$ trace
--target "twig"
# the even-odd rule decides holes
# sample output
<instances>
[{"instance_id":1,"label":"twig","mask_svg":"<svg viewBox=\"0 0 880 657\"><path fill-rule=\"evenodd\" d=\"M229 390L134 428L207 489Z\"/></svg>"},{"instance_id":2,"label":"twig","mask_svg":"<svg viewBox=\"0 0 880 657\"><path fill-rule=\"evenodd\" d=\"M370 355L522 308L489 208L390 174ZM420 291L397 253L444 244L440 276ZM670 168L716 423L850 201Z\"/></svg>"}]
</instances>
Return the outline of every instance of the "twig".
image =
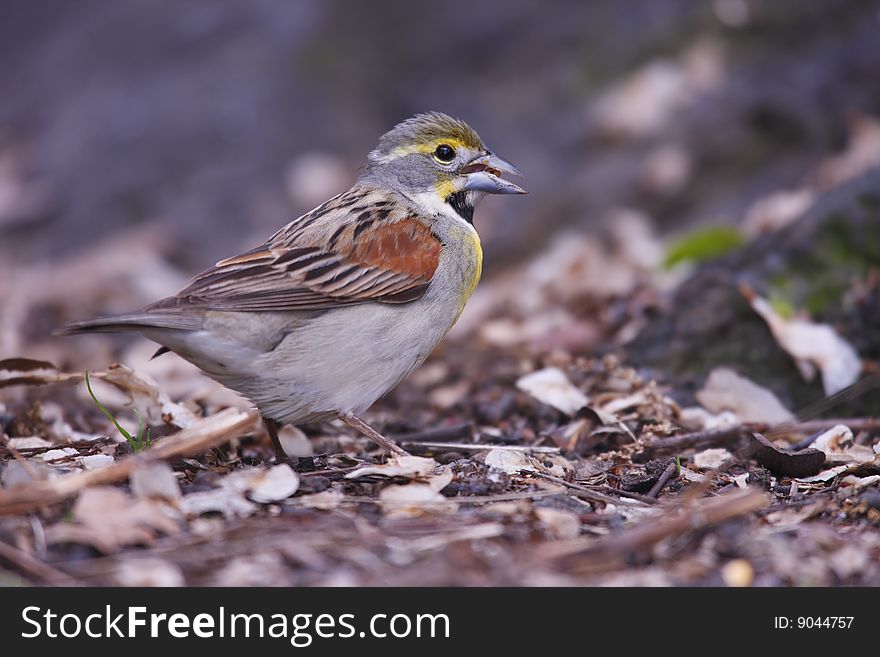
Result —
<instances>
[{"instance_id":1,"label":"twig","mask_svg":"<svg viewBox=\"0 0 880 657\"><path fill-rule=\"evenodd\" d=\"M657 498L660 492L671 479L678 474L678 465L675 460L671 460L658 480L647 494L647 497L652 498Z\"/></svg>"},{"instance_id":2,"label":"twig","mask_svg":"<svg viewBox=\"0 0 880 657\"><path fill-rule=\"evenodd\" d=\"M52 586L73 586L82 585L79 581L62 571L7 543L0 541L0 557L16 566L22 571Z\"/></svg>"},{"instance_id":3,"label":"twig","mask_svg":"<svg viewBox=\"0 0 880 657\"><path fill-rule=\"evenodd\" d=\"M241 411L230 408L202 420L180 432L157 441L151 449L125 458L104 468L67 475L48 481L38 481L24 486L0 491L0 516L25 512L72 497L85 487L112 483L126 479L136 467L144 464L198 454L217 446L237 436L254 426L258 417L256 411Z\"/></svg>"},{"instance_id":4,"label":"twig","mask_svg":"<svg viewBox=\"0 0 880 657\"><path fill-rule=\"evenodd\" d=\"M759 432L770 438L790 433L812 433L826 430L840 424L847 426L853 431L880 431L880 418L869 418L836 418L795 421L774 425L763 423L747 423L723 429L707 430L663 438L654 439L646 443L643 454L665 451L677 451L692 447L706 447L725 443Z\"/></svg>"},{"instance_id":5,"label":"twig","mask_svg":"<svg viewBox=\"0 0 880 657\"><path fill-rule=\"evenodd\" d=\"M431 450L442 451L487 451L495 449L530 453L559 454L561 449L557 447L490 444L451 443L431 442L423 442L411 443L401 443L412 449L427 451Z\"/></svg>"},{"instance_id":6,"label":"twig","mask_svg":"<svg viewBox=\"0 0 880 657\"><path fill-rule=\"evenodd\" d=\"M569 482L561 478L535 471L530 474L565 487L579 494L576 496L595 502L600 502L606 504L618 504L617 500L609 496L581 485Z\"/></svg>"},{"instance_id":7,"label":"twig","mask_svg":"<svg viewBox=\"0 0 880 657\"><path fill-rule=\"evenodd\" d=\"M689 447L713 445L727 442L740 438L747 429L746 425L739 425L721 430L708 430L664 438L654 439L646 443L644 452L651 453L662 451L678 451Z\"/></svg>"},{"instance_id":8,"label":"twig","mask_svg":"<svg viewBox=\"0 0 880 657\"><path fill-rule=\"evenodd\" d=\"M466 423L453 426L396 435L395 439L398 444L408 443L442 443L461 440L474 437L474 425L471 423Z\"/></svg>"},{"instance_id":9,"label":"twig","mask_svg":"<svg viewBox=\"0 0 880 657\"><path fill-rule=\"evenodd\" d=\"M9 441L6 435L0 432L0 438L7 449L21 466L31 479L35 481L39 478L37 473L31 465L13 445Z\"/></svg>"},{"instance_id":10,"label":"twig","mask_svg":"<svg viewBox=\"0 0 880 657\"><path fill-rule=\"evenodd\" d=\"M562 559L576 557L589 557L592 562L598 557L609 559L625 558L634 551L650 547L671 536L689 531L700 530L723 523L733 518L760 510L768 505L768 496L756 489L731 494L708 500L701 499L694 505L670 515L665 515L653 521L646 521L629 529L598 539L578 539L548 550L548 557L555 559Z\"/></svg>"},{"instance_id":11,"label":"twig","mask_svg":"<svg viewBox=\"0 0 880 657\"><path fill-rule=\"evenodd\" d=\"M653 505L658 504L658 500L635 492L614 488L608 485L604 485L597 488L597 490L621 497L637 500L646 504Z\"/></svg>"}]
</instances>

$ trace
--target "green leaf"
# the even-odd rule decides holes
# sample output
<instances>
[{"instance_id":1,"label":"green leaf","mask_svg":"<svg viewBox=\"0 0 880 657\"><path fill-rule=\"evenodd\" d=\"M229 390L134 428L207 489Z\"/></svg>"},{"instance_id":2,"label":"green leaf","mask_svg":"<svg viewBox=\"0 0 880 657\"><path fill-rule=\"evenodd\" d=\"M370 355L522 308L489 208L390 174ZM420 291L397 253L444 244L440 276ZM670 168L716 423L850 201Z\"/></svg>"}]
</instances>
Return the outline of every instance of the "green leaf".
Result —
<instances>
[{"instance_id":1,"label":"green leaf","mask_svg":"<svg viewBox=\"0 0 880 657\"><path fill-rule=\"evenodd\" d=\"M716 225L697 229L686 234L669 247L664 262L666 269L685 262L699 263L714 259L744 244L746 238L735 228L727 226Z\"/></svg>"}]
</instances>

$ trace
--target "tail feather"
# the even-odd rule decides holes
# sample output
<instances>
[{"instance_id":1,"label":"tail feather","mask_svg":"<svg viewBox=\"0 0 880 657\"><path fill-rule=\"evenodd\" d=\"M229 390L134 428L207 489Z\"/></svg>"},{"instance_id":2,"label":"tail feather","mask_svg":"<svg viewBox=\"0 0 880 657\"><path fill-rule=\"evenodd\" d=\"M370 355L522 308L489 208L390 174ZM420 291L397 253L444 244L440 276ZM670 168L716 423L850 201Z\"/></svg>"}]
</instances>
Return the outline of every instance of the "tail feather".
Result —
<instances>
[{"instance_id":1,"label":"tail feather","mask_svg":"<svg viewBox=\"0 0 880 657\"><path fill-rule=\"evenodd\" d=\"M187 330L196 330L201 328L202 320L199 316L179 313L142 312L87 320L68 324L56 331L56 335L74 335L101 332L114 332L143 331L143 329L157 328Z\"/></svg>"}]
</instances>

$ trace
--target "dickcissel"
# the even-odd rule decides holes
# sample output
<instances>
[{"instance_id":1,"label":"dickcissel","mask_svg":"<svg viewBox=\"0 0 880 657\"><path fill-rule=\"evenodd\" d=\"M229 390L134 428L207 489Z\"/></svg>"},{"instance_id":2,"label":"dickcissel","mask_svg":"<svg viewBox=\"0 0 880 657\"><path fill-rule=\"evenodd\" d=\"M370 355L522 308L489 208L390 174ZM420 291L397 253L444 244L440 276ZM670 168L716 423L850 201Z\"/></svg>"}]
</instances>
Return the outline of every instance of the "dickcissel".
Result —
<instances>
[{"instance_id":1,"label":"dickcissel","mask_svg":"<svg viewBox=\"0 0 880 657\"><path fill-rule=\"evenodd\" d=\"M473 224L474 205L483 194L522 194L526 191L501 176L506 173L520 175L515 167L488 149L474 130L463 122L441 113L427 113L405 120L381 137L352 187L284 226L260 246L223 260L194 278L181 292L134 313L69 324L61 331L66 334L93 332L137 331L199 367L203 372L252 401L261 412L279 460L285 457L276 433L279 424L317 422L337 417L393 454L404 451L360 419L360 415L422 363L457 320L482 275L482 245Z\"/></svg>"}]
</instances>

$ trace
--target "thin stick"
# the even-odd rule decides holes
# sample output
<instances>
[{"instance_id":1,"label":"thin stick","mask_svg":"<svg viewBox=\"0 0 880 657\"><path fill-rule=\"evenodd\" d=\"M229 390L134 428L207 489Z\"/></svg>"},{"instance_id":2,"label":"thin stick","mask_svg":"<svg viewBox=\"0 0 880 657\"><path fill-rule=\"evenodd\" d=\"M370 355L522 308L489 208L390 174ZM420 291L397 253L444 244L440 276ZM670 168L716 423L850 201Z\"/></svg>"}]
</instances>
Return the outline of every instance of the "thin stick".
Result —
<instances>
[{"instance_id":1,"label":"thin stick","mask_svg":"<svg viewBox=\"0 0 880 657\"><path fill-rule=\"evenodd\" d=\"M587 557L594 567L596 557L615 559L624 558L633 551L650 547L669 537L689 531L704 529L767 507L769 498L763 492L752 489L698 502L671 515L665 514L653 521L646 521L635 526L599 539L577 539L567 542L556 549L548 547L547 554L551 559L581 557Z\"/></svg>"},{"instance_id":2,"label":"thin stick","mask_svg":"<svg viewBox=\"0 0 880 657\"><path fill-rule=\"evenodd\" d=\"M621 497L637 500L646 504L653 505L658 503L658 500L635 492L614 488L608 485L604 485L597 488L597 490Z\"/></svg>"},{"instance_id":3,"label":"thin stick","mask_svg":"<svg viewBox=\"0 0 880 657\"><path fill-rule=\"evenodd\" d=\"M495 449L528 453L559 454L561 449L557 447L490 444L451 443L433 442L406 442L402 443L411 449L421 449L425 451L433 450L440 451L465 451L470 452L487 451Z\"/></svg>"},{"instance_id":4,"label":"thin stick","mask_svg":"<svg viewBox=\"0 0 880 657\"><path fill-rule=\"evenodd\" d=\"M82 585L79 581L54 567L15 547L0 540L0 557L17 566L21 571L53 586L73 586Z\"/></svg>"},{"instance_id":5,"label":"thin stick","mask_svg":"<svg viewBox=\"0 0 880 657\"><path fill-rule=\"evenodd\" d=\"M648 498L657 498L660 492L672 478L678 474L678 465L674 459L668 465L658 480L647 494Z\"/></svg>"},{"instance_id":6,"label":"thin stick","mask_svg":"<svg viewBox=\"0 0 880 657\"><path fill-rule=\"evenodd\" d=\"M12 446L8 438L4 433L0 433L0 438L6 448L29 476L32 480L36 481L38 478L38 474L31 465L14 446Z\"/></svg>"},{"instance_id":7,"label":"thin stick","mask_svg":"<svg viewBox=\"0 0 880 657\"><path fill-rule=\"evenodd\" d=\"M606 504L617 504L618 500L604 494L583 486L565 480L554 476L538 472L530 472L532 475L563 486L577 492L578 496L593 502L600 502Z\"/></svg>"},{"instance_id":8,"label":"thin stick","mask_svg":"<svg viewBox=\"0 0 880 657\"><path fill-rule=\"evenodd\" d=\"M880 418L836 418L795 421L774 425L763 423L743 424L719 430L707 430L651 440L645 444L645 451L651 453L661 451L679 450L692 447L722 444L737 439L754 432L762 433L769 438L793 432L812 433L829 429L840 424L845 425L855 432L864 430L871 431L880 431Z\"/></svg>"}]
</instances>

